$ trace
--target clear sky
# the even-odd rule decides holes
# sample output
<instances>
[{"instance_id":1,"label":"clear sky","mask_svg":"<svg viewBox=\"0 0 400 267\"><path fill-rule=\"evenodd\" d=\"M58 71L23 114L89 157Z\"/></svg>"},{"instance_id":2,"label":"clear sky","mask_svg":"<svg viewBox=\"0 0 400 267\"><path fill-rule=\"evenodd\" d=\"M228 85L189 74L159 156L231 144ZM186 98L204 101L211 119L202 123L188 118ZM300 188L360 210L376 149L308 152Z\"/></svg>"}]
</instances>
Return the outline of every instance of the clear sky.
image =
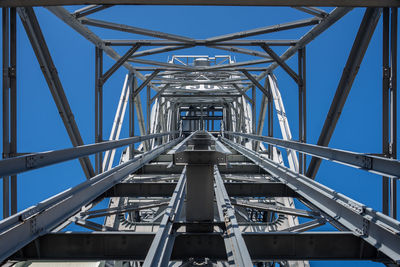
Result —
<instances>
[{"instance_id":1,"label":"clear sky","mask_svg":"<svg viewBox=\"0 0 400 267\"><path fill-rule=\"evenodd\" d=\"M149 29L184 35L195 38L205 38L309 17L311 16L291 8L243 7L159 7L137 6L133 7L117 6L97 14L92 17ZM72 147L21 23L18 20L18 152L36 152ZM37 15L82 136L85 143L94 143L94 46L67 26L47 10L42 8L36 8ZM381 153L382 71L381 65L382 22L377 28L346 103L329 147L367 153ZM309 143L316 143L365 9L355 9L307 46L307 138ZM24 209L85 180L83 173L77 160L18 175L18 185L19 197L18 210ZM381 210L381 177L334 163L324 161L317 176L318 181L377 210ZM107 82L104 88L104 137L108 138L126 72L122 67ZM277 68L276 74L294 139L298 137L297 86L285 72ZM152 56L147 58L164 62L173 54L192 54L225 55L229 52L201 47ZM252 39L298 39L311 27L258 36ZM151 39L130 34L106 30L92 29L104 39ZM370 262L341 262L341 266L372 266L378 264ZM313 262L311 266L336 266L339 262ZM297 55L287 62L293 69L297 70ZM255 58L245 55L236 55L237 62ZM275 119L274 136L281 137L279 126ZM114 62L105 56L105 70ZM120 138L128 136L127 127L125 123ZM279 55L285 50L279 47L276 51ZM118 52L123 53L126 48L119 48ZM70 7L71 12L79 7Z\"/></svg>"}]
</instances>

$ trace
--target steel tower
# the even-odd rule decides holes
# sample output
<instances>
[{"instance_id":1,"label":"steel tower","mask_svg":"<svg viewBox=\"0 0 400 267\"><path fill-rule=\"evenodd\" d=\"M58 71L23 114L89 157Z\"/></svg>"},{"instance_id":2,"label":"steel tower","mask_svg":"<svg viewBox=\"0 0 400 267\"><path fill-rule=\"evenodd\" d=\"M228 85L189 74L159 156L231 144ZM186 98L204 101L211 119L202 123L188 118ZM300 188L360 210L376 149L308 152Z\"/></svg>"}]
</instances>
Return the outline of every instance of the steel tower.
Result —
<instances>
[{"instance_id":1,"label":"steel tower","mask_svg":"<svg viewBox=\"0 0 400 267\"><path fill-rule=\"evenodd\" d=\"M0 261L7 266L25 266L46 261L54 265L66 262L112 266L309 266L311 260L366 260L380 262L388 266L400 266L400 223L397 219L397 180L400 175L400 163L397 159L397 14L398 0L251 0L245 1L207 0L0 0L2 9L3 109L3 158L0 162L0 173L3 183L3 219L0 223ZM94 18L95 14L120 5L220 5L286 6L308 14L308 18L204 39L199 39L126 25ZM25 154L17 151L17 17L21 21L73 147L68 149ZM95 141L85 146L57 70L34 10L36 6L47 10L94 45L95 59ZM328 147L349 93L375 30L381 20L383 29L382 45L382 152L371 154L351 152ZM317 143L307 144L306 47L354 8L366 8ZM86 181L22 211L17 210L17 174L73 159L79 159ZM318 182L318 169L323 159L376 174L382 181L382 211L377 211ZM103 136L103 87L116 71L124 67L127 71L109 139ZM282 68L297 85L299 136L293 138L275 73L276 68ZM309 27L301 37L288 40L254 39L260 35ZM93 32L94 27L144 36L150 39L104 39ZM198 46L222 50L220 55L184 55L177 51ZM169 52L165 61L148 60L143 57ZM120 136L125 116L129 127L129 137L121 140ZM235 53L256 56L256 60L236 61ZM277 118L282 139L273 136L273 125ZM72 12L63 5L87 5ZM114 60L112 67L104 67L104 56ZM85 231L65 231L72 223ZM330 224L333 231L318 231L318 227ZM297 67L287 62L297 56ZM277 53L277 46L287 49L281 54ZM118 164L113 164L116 154L120 159ZM140 136L135 136L135 128L139 128ZM117 155L117 148L123 148L121 155ZM89 155L95 155L93 166ZM125 49L123 55L116 51Z\"/></svg>"}]
</instances>

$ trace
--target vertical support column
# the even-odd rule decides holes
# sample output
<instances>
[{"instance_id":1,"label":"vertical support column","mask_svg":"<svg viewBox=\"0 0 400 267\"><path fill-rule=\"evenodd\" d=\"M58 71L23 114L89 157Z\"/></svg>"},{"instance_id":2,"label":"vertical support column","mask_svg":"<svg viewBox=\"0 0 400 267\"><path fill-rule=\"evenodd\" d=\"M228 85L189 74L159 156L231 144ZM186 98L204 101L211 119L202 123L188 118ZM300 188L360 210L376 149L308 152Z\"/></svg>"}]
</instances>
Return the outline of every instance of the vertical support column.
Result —
<instances>
[{"instance_id":1,"label":"vertical support column","mask_svg":"<svg viewBox=\"0 0 400 267\"><path fill-rule=\"evenodd\" d=\"M211 131L214 131L215 120L213 118L211 121L212 125L211 123ZM216 116L215 115L214 109L211 114L212 117Z\"/></svg>"},{"instance_id":2,"label":"vertical support column","mask_svg":"<svg viewBox=\"0 0 400 267\"><path fill-rule=\"evenodd\" d=\"M3 100L3 150L3 159L9 157L10 150L9 133L9 95L9 8L2 8L2 42L3 48L2 52L3 64ZM9 176L3 178L3 218L9 217L9 211L10 207L9 202Z\"/></svg>"},{"instance_id":3,"label":"vertical support column","mask_svg":"<svg viewBox=\"0 0 400 267\"><path fill-rule=\"evenodd\" d=\"M300 78L298 85L299 100L298 98L299 103L298 105L299 109L298 114L299 112L299 142L304 143L306 142L306 64L305 47L298 49L298 74ZM306 170L306 155L303 153L299 153L299 173L304 174Z\"/></svg>"},{"instance_id":4,"label":"vertical support column","mask_svg":"<svg viewBox=\"0 0 400 267\"><path fill-rule=\"evenodd\" d=\"M269 98L268 96L267 102L268 100L267 107L268 125L268 135L269 137L273 137L273 96L271 93ZM269 157L272 161L273 157L273 149L272 145L269 144L268 147L268 151ZM270 85L267 77L265 81L265 85L267 88L269 92L270 90Z\"/></svg>"},{"instance_id":5,"label":"vertical support column","mask_svg":"<svg viewBox=\"0 0 400 267\"><path fill-rule=\"evenodd\" d=\"M135 75L132 73L129 74L132 75L131 83L129 86L129 136L132 137L135 135L135 112L134 95L133 93L136 89L137 83ZM129 148L129 159L132 159L134 156L134 144L131 144Z\"/></svg>"},{"instance_id":6,"label":"vertical support column","mask_svg":"<svg viewBox=\"0 0 400 267\"><path fill-rule=\"evenodd\" d=\"M213 204L214 200L213 189L213 165L207 164L188 164L187 167L186 204L186 220L189 222L212 222L214 217ZM212 232L212 226L208 225L198 226L187 226L187 232Z\"/></svg>"},{"instance_id":7,"label":"vertical support column","mask_svg":"<svg viewBox=\"0 0 400 267\"><path fill-rule=\"evenodd\" d=\"M103 71L103 50L97 47L95 49L95 142L98 143L103 141L102 133L103 131L103 83L102 79ZM102 157L102 153L97 153L95 156L95 168L96 174L102 173L102 167L103 163Z\"/></svg>"},{"instance_id":8,"label":"vertical support column","mask_svg":"<svg viewBox=\"0 0 400 267\"><path fill-rule=\"evenodd\" d=\"M383 40L382 61L383 69L382 92L382 152L384 157L393 158L397 158L397 30L398 32L397 23L397 8L384 8L383 13ZM397 187L396 180L387 177L383 177L382 190L382 212L385 214L395 218L397 217Z\"/></svg>"},{"instance_id":9,"label":"vertical support column","mask_svg":"<svg viewBox=\"0 0 400 267\"><path fill-rule=\"evenodd\" d=\"M389 155L389 134L388 130L389 128L388 124L389 118L389 100L388 96L390 80L389 59L389 9L384 7L383 12L383 24L382 49L383 47L382 54L383 78L382 81L382 130L382 150L383 156L388 157ZM382 212L387 215L389 214L389 177L382 177Z\"/></svg>"},{"instance_id":10,"label":"vertical support column","mask_svg":"<svg viewBox=\"0 0 400 267\"><path fill-rule=\"evenodd\" d=\"M204 131L204 123L205 125L204 118L204 107L202 104L200 107L200 112L201 116L200 114L201 118L200 123L200 127L199 129L203 131Z\"/></svg>"},{"instance_id":11,"label":"vertical support column","mask_svg":"<svg viewBox=\"0 0 400 267\"><path fill-rule=\"evenodd\" d=\"M214 208L214 165L220 163L226 163L226 156L220 152L216 151L211 147L215 146L215 142L209 133L199 131L190 138L186 143L189 148L174 154L174 164L180 165L182 164L186 164L186 174L187 178L186 191L186 222L197 222L201 224L187 225L186 230L188 232L213 232Z\"/></svg>"},{"instance_id":12,"label":"vertical support column","mask_svg":"<svg viewBox=\"0 0 400 267\"><path fill-rule=\"evenodd\" d=\"M257 134L256 131L256 87L254 86L252 86L252 104L251 102L252 110L252 132L253 134ZM252 149L255 150L256 150L256 146L257 142L253 140L252 143Z\"/></svg>"},{"instance_id":13,"label":"vertical support column","mask_svg":"<svg viewBox=\"0 0 400 267\"><path fill-rule=\"evenodd\" d=\"M252 133L255 134L256 134L256 87L254 86L252 86L252 117Z\"/></svg>"},{"instance_id":14,"label":"vertical support column","mask_svg":"<svg viewBox=\"0 0 400 267\"><path fill-rule=\"evenodd\" d=\"M3 59L3 158L15 157L17 153L17 108L16 75L16 8L2 8L2 23L3 29L2 41L3 49L2 53ZM10 216L10 199L11 201L11 214L17 213L17 176L13 175L11 178L11 191L10 188L10 177L3 177L3 218Z\"/></svg>"},{"instance_id":15,"label":"vertical support column","mask_svg":"<svg viewBox=\"0 0 400 267\"><path fill-rule=\"evenodd\" d=\"M147 86L146 97L146 122L147 134L150 134L150 126L151 106L151 99L150 95L151 91L149 90L151 90L150 86Z\"/></svg>"},{"instance_id":16,"label":"vertical support column","mask_svg":"<svg viewBox=\"0 0 400 267\"><path fill-rule=\"evenodd\" d=\"M10 131L11 135L10 142L10 151L11 157L15 157L17 154L17 96L16 65L17 57L16 44L17 40L16 25L16 8L10 8L10 63L9 70L10 92ZM17 212L17 176L13 175L11 178L11 215L16 214Z\"/></svg>"},{"instance_id":17,"label":"vertical support column","mask_svg":"<svg viewBox=\"0 0 400 267\"><path fill-rule=\"evenodd\" d=\"M147 86L146 95L146 129L147 135L150 134L150 125L151 107L151 90L150 86ZM151 144L152 140L147 140L145 143L147 147L147 151L149 151L151 148Z\"/></svg>"},{"instance_id":18,"label":"vertical support column","mask_svg":"<svg viewBox=\"0 0 400 267\"><path fill-rule=\"evenodd\" d=\"M391 79L390 88L391 86L390 97L390 152L391 158L396 159L397 157L397 43L398 21L398 10L396 6L395 8L391 8L391 26L390 59ZM397 179L390 178L390 216L397 220Z\"/></svg>"}]
</instances>

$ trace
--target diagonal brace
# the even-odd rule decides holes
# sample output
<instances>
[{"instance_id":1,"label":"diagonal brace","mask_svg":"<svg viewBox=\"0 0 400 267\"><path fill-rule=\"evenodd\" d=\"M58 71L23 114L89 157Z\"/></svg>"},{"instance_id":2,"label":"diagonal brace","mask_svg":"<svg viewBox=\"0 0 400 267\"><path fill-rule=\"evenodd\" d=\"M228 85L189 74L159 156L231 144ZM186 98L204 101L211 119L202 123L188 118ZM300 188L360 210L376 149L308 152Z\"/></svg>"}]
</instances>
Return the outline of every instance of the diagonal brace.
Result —
<instances>
[{"instance_id":1,"label":"diagonal brace","mask_svg":"<svg viewBox=\"0 0 400 267\"><path fill-rule=\"evenodd\" d=\"M135 98L146 85L162 70L155 70L151 75L147 77L145 81L135 90L133 94L133 98Z\"/></svg>"},{"instance_id":2,"label":"diagonal brace","mask_svg":"<svg viewBox=\"0 0 400 267\"><path fill-rule=\"evenodd\" d=\"M296 83L299 84L301 81L300 77L296 74L296 72L291 69L285 62L285 61L280 58L268 45L264 44L260 45L260 47L270 55L284 70L288 73L291 78L293 78Z\"/></svg>"},{"instance_id":3,"label":"diagonal brace","mask_svg":"<svg viewBox=\"0 0 400 267\"><path fill-rule=\"evenodd\" d=\"M250 73L246 70L241 70L244 75L256 86L257 86L269 99L272 95L268 87L269 90L265 89Z\"/></svg>"},{"instance_id":4,"label":"diagonal brace","mask_svg":"<svg viewBox=\"0 0 400 267\"><path fill-rule=\"evenodd\" d=\"M101 80L102 84L104 84L111 76L116 71L127 61L130 56L140 48L140 45L135 45L129 49L123 56L119 58L117 62L115 62L113 66L105 73L102 75Z\"/></svg>"},{"instance_id":5,"label":"diagonal brace","mask_svg":"<svg viewBox=\"0 0 400 267\"><path fill-rule=\"evenodd\" d=\"M17 10L29 39L47 83L52 95L69 137L73 146L79 146L83 145L83 141L81 137L80 133L67 99L55 66L45 40L38 21L34 12L33 8L29 7L27 8L18 8ZM88 157L84 157L79 159L81 165L85 175L88 179L94 175L94 171L91 163Z\"/></svg>"},{"instance_id":6,"label":"diagonal brace","mask_svg":"<svg viewBox=\"0 0 400 267\"><path fill-rule=\"evenodd\" d=\"M253 104L253 100L248 96L247 95L237 84L233 83L232 85L234 86L236 90L252 104Z\"/></svg>"}]
</instances>

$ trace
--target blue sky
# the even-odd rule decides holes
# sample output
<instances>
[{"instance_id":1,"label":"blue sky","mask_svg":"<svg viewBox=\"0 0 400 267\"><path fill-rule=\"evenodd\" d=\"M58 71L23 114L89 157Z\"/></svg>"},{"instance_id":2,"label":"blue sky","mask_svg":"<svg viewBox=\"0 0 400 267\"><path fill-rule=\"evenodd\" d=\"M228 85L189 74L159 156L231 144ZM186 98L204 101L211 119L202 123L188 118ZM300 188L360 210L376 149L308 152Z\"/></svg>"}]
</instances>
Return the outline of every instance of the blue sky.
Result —
<instances>
[{"instance_id":1,"label":"blue sky","mask_svg":"<svg viewBox=\"0 0 400 267\"><path fill-rule=\"evenodd\" d=\"M93 16L93 17L150 29L189 36L200 39L309 17L309 15L290 8L244 7L163 7L133 6L135 7L114 7ZM70 142L21 23L18 20L18 152L36 152L72 147ZM44 8L36 8L37 15L82 136L85 143L94 143L94 46L67 26ZM316 143L363 15L365 9L355 9L307 46L307 138L309 143ZM351 91L329 146L342 149L367 153L381 153L381 90L381 49L382 25L379 23ZM77 160L18 175L18 185L19 197L18 210L24 209L85 180L83 173ZM324 161L317 176L318 181L377 210L381 210L381 177L348 167ZM126 72L122 67L107 82L104 88L104 137L108 138ZM276 74L294 139L298 137L297 94L297 86L283 70L277 68ZM166 61L168 56L175 54L196 54L225 55L229 52L200 47L148 57L153 60ZM94 32L106 39L151 39L130 34L92 28ZM311 27L260 36L255 38L298 39ZM342 266L372 266L378 264L367 262L343 262ZM313 262L311 266L335 266L337 262ZM297 70L297 55L287 62L293 69ZM274 136L281 137L277 121L275 118ZM238 55L235 58L239 61L254 59L250 56ZM114 63L105 56L105 70ZM128 136L126 123L121 134L121 138ZM123 53L126 48L118 48L119 53ZM284 49L276 49L279 55ZM71 12L79 7L70 7ZM259 93L257 98L262 99Z\"/></svg>"}]
</instances>

